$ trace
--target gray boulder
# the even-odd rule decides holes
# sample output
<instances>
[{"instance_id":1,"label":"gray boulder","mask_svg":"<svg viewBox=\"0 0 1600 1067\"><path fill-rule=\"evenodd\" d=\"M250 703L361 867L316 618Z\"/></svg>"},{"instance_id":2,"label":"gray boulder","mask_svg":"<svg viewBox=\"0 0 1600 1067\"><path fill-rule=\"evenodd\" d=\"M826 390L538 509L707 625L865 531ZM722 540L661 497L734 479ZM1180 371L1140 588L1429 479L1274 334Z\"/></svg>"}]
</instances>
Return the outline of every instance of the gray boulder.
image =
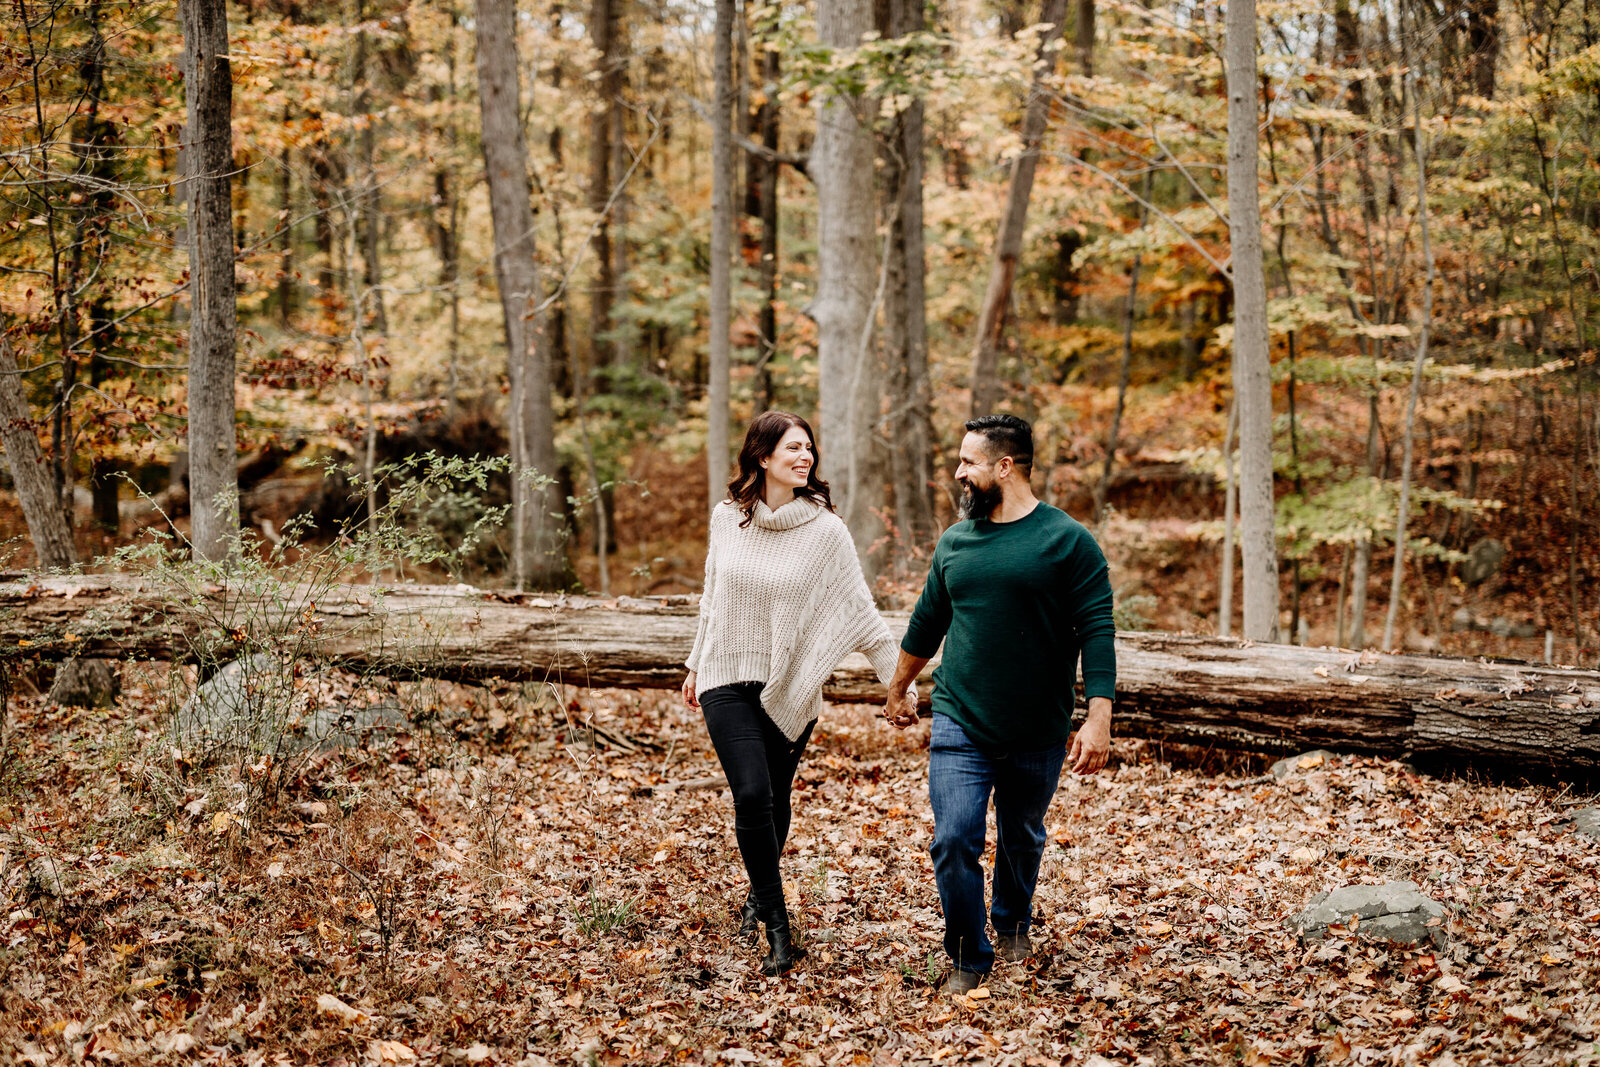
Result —
<instances>
[{"instance_id":1,"label":"gray boulder","mask_svg":"<svg viewBox=\"0 0 1600 1067\"><path fill-rule=\"evenodd\" d=\"M355 747L376 735L392 734L406 727L405 715L394 705L312 706L308 688L295 685L293 664L266 653L256 653L230 662L200 686L178 711L175 724L181 748L206 756L232 751L283 756L309 751Z\"/></svg>"},{"instance_id":2,"label":"gray boulder","mask_svg":"<svg viewBox=\"0 0 1600 1067\"><path fill-rule=\"evenodd\" d=\"M1323 766L1328 762L1335 758L1335 754L1327 750L1317 749L1281 759L1272 764L1269 770L1273 777L1281 780L1297 770L1307 770Z\"/></svg>"},{"instance_id":3,"label":"gray boulder","mask_svg":"<svg viewBox=\"0 0 1600 1067\"><path fill-rule=\"evenodd\" d=\"M1431 941L1442 948L1446 940L1442 925L1445 912L1442 905L1422 894L1415 882L1393 881L1380 885L1352 885L1315 895L1303 910L1287 920L1287 925L1298 933L1303 944L1326 938L1329 924L1347 925L1353 915L1359 917L1358 933L1371 938L1409 944ZM1434 926L1426 925L1432 920L1439 920Z\"/></svg>"},{"instance_id":4,"label":"gray boulder","mask_svg":"<svg viewBox=\"0 0 1600 1067\"><path fill-rule=\"evenodd\" d=\"M1600 807L1585 807L1574 812L1571 817L1573 829L1577 832L1596 839L1600 839Z\"/></svg>"}]
</instances>

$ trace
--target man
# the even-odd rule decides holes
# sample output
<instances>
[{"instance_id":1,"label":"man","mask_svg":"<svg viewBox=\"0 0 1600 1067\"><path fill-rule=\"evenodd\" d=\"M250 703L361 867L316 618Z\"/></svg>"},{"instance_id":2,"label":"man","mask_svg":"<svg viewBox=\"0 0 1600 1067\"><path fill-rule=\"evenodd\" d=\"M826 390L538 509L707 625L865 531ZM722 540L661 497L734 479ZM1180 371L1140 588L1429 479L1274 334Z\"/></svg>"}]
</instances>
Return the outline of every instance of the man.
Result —
<instances>
[{"instance_id":1,"label":"man","mask_svg":"<svg viewBox=\"0 0 1600 1067\"><path fill-rule=\"evenodd\" d=\"M929 788L936 826L932 854L946 925L944 946L954 968L941 991L965 994L981 984L997 957L1012 962L1029 956L1032 901L1046 838L1044 817L1066 759L1080 775L1103 769L1109 750L1115 664L1112 595L1105 558L1089 531L1066 514L1036 499L1029 486L1033 448L1030 424L1012 415L986 415L967 422L956 477L963 490L962 519L942 535L904 638L884 714L902 730L917 721L915 701L907 690L944 641L944 656L934 675ZM998 834L990 913L998 942L992 945L985 931L983 870L986 809L993 793ZM1072 739L1073 683L1080 654L1088 706L1087 721Z\"/></svg>"}]
</instances>

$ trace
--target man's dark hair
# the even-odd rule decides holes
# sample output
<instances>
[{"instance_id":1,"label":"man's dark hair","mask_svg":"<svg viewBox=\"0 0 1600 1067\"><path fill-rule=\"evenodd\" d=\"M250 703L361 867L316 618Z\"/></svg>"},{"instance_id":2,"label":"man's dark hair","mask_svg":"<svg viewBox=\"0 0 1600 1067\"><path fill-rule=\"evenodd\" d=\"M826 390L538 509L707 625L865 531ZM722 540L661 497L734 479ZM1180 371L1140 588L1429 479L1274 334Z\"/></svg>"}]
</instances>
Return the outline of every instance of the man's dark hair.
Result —
<instances>
[{"instance_id":1,"label":"man's dark hair","mask_svg":"<svg viewBox=\"0 0 1600 1067\"><path fill-rule=\"evenodd\" d=\"M1009 456L1015 466L1021 469L1025 475L1030 474L1033 462L1033 438L1030 423L1016 416L1008 414L990 414L973 418L965 423L965 430L983 436L992 460L996 461L1003 456Z\"/></svg>"}]
</instances>

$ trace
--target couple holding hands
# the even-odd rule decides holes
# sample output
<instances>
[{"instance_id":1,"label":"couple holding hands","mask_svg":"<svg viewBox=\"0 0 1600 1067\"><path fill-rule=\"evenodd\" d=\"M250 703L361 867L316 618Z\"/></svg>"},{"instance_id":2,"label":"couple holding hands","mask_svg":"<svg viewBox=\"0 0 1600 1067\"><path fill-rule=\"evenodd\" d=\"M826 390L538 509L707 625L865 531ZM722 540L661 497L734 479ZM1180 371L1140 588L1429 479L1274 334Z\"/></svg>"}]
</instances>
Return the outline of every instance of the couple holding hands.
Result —
<instances>
[{"instance_id":1,"label":"couple holding hands","mask_svg":"<svg viewBox=\"0 0 1600 1067\"><path fill-rule=\"evenodd\" d=\"M761 962L765 975L784 974L805 954L792 936L778 864L790 826L792 780L822 705L823 684L846 654L862 651L888 688L884 717L899 730L918 722L915 679L944 642L934 682L928 788L935 822L932 856L945 922L944 946L953 967L941 991L965 994L983 982L995 959L1020 960L1029 955L1032 900L1046 839L1044 817L1066 761L1080 775L1098 772L1107 762L1115 671L1112 595L1105 557L1087 529L1031 493L1032 435L1030 424L1012 415L987 415L967 421L955 476L962 489L961 520L943 533L903 640L897 643L874 606L845 523L835 515L810 426L800 416L771 410L757 417L747 431L727 500L713 509L698 627L683 687L684 702L700 709L734 797L735 835L751 883L739 932L746 937L764 924L770 952ZM986 933L984 879L985 816L992 794L998 831L990 907L995 942ZM1088 719L1073 735L1073 685L1081 654Z\"/></svg>"}]
</instances>

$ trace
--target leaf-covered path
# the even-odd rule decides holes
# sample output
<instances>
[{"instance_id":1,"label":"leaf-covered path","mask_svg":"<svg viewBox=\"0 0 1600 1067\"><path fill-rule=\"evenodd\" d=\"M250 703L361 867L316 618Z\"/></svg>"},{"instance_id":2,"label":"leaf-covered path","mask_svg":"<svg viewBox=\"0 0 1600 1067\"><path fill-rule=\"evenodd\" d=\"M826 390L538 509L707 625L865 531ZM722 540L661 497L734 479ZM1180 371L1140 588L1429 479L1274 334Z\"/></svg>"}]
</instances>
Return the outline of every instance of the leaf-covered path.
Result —
<instances>
[{"instance_id":1,"label":"leaf-covered path","mask_svg":"<svg viewBox=\"0 0 1600 1067\"><path fill-rule=\"evenodd\" d=\"M863 707L829 708L802 767L785 875L812 954L786 979L761 978L755 944L735 941L734 909L744 892L725 791L672 787L718 773L700 724L666 695L572 690L561 710L465 689L426 687L397 694L422 724L390 743L315 758L285 778L276 802L241 806L272 766L202 769L182 763L156 712L157 693L135 688L111 714L13 703L0 794L5 820L0 961L0 1062L902 1063L975 1061L1021 1063L1600 1063L1600 843L1569 828L1573 794L1418 777L1399 764L1342 758L1303 768L1280 782L1210 773L1230 762L1119 742L1111 769L1092 780L1065 778L1051 813L1031 962L999 965L980 998L938 996L940 921L928 854L925 728L897 735ZM1282 924L1319 889L1405 877L1448 908L1449 948L1438 952L1372 945L1352 931L1305 949ZM587 744L584 720L628 744Z\"/></svg>"}]
</instances>

